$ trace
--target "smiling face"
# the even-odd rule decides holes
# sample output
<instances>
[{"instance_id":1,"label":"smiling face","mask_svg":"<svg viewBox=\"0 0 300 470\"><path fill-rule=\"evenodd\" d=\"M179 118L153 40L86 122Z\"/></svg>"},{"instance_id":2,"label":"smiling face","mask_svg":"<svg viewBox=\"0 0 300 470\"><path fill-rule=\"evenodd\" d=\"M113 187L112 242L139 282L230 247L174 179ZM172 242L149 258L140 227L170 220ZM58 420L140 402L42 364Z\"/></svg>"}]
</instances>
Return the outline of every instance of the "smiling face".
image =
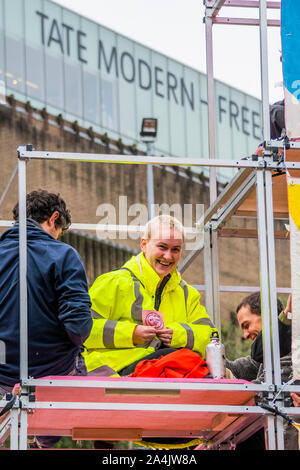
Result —
<instances>
[{"instance_id":1,"label":"smiling face","mask_svg":"<svg viewBox=\"0 0 300 470\"><path fill-rule=\"evenodd\" d=\"M245 340L250 338L253 342L262 329L262 316L251 312L249 305L245 305L240 308L237 314L239 324L243 331Z\"/></svg>"},{"instance_id":2,"label":"smiling face","mask_svg":"<svg viewBox=\"0 0 300 470\"><path fill-rule=\"evenodd\" d=\"M183 237L180 232L168 227L158 226L153 231L149 239L142 238L141 243L141 248L147 261L159 276L162 279L172 271L178 264L181 255L183 242Z\"/></svg>"}]
</instances>

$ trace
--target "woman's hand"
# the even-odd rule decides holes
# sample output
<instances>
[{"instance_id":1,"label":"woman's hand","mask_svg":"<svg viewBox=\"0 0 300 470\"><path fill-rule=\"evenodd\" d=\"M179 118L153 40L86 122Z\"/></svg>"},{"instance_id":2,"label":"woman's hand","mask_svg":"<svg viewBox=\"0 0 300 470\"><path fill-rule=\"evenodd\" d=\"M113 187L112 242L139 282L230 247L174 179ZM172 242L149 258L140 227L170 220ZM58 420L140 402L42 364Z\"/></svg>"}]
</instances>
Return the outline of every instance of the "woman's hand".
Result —
<instances>
[{"instance_id":1,"label":"woman's hand","mask_svg":"<svg viewBox=\"0 0 300 470\"><path fill-rule=\"evenodd\" d=\"M288 313L292 313L292 296L290 293L289 295L286 307L284 311L284 313L287 317L288 315Z\"/></svg>"},{"instance_id":2,"label":"woman's hand","mask_svg":"<svg viewBox=\"0 0 300 470\"><path fill-rule=\"evenodd\" d=\"M293 402L295 407L300 407L300 393L291 393L291 398L292 396Z\"/></svg>"},{"instance_id":3,"label":"woman's hand","mask_svg":"<svg viewBox=\"0 0 300 470\"><path fill-rule=\"evenodd\" d=\"M142 345L146 343L151 341L156 335L157 334L157 330L153 327L149 326L137 325L133 333L133 343L137 345Z\"/></svg>"},{"instance_id":4,"label":"woman's hand","mask_svg":"<svg viewBox=\"0 0 300 470\"><path fill-rule=\"evenodd\" d=\"M171 345L172 335L173 335L173 331L172 329L164 328L165 329L158 330L157 329L156 334L160 341L161 340L164 345L168 347Z\"/></svg>"}]
</instances>

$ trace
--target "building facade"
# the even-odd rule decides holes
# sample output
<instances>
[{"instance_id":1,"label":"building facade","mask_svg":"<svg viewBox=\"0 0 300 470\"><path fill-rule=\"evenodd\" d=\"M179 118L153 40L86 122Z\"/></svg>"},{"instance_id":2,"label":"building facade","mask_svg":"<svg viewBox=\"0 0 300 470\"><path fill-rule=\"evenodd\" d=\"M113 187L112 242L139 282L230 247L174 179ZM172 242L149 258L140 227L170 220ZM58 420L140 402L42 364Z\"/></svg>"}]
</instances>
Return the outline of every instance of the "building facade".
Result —
<instances>
[{"instance_id":1,"label":"building facade","mask_svg":"<svg viewBox=\"0 0 300 470\"><path fill-rule=\"evenodd\" d=\"M142 117L154 117L158 119L158 137L154 150L157 155L183 157L193 159L208 156L206 76L57 5L49 0L0 0L0 219L11 219L11 211L18 197L16 176L10 185L17 162L17 148L30 142L38 150L73 152L108 153L141 153L146 149L138 142ZM99 205L116 207L116 224L124 225L124 213L119 210L121 198L127 197L128 208L147 203L147 184L146 165L95 164L51 161L31 161L28 167L27 191L42 187L60 193L67 203L75 223L104 223L104 214L99 212ZM239 158L252 154L261 140L261 102L227 85L216 81L216 141L217 157L226 159ZM188 169L168 168L158 165L153 168L155 203L195 207L199 203L207 207L209 203L209 183L205 172L198 174ZM76 247L82 256L90 285L101 273L117 267L139 249L139 240L94 239L95 234L80 234L69 237L66 241ZM221 239L219 245L220 285L259 286L259 267L257 239ZM289 287L289 245L287 240L278 240L276 244L278 264L281 268L281 287ZM203 259L201 253L184 275L187 281L195 285L204 285ZM221 294L222 317L234 309L244 293L228 293ZM219 188L229 179L231 170L223 169L218 174ZM128 214L128 223L132 222L134 214ZM246 221L240 221L243 227L248 227Z\"/></svg>"},{"instance_id":2,"label":"building facade","mask_svg":"<svg viewBox=\"0 0 300 470\"><path fill-rule=\"evenodd\" d=\"M46 108L52 115L62 115L64 119L109 135L112 139L122 138L125 144L136 144L141 147L139 134L143 117L158 118L158 136L153 151L159 155L191 158L208 158L207 91L206 75L114 32L48 0L0 0L0 96L13 95L18 100L28 102L38 109ZM221 82L215 80L216 158L233 159L251 155L262 140L261 122L261 104L259 100ZM232 175L233 169L220 169L217 174L219 181L225 183ZM196 170L208 175L208 169Z\"/></svg>"}]
</instances>

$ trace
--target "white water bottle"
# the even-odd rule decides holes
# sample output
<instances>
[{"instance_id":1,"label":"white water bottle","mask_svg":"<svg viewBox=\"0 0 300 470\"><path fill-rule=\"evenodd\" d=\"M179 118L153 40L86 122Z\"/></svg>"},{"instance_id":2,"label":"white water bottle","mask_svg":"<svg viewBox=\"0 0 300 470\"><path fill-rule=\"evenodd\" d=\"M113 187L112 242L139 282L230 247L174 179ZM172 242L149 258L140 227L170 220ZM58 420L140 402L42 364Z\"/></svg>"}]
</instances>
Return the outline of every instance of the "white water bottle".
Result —
<instances>
[{"instance_id":1,"label":"white water bottle","mask_svg":"<svg viewBox=\"0 0 300 470\"><path fill-rule=\"evenodd\" d=\"M224 345L220 341L218 332L213 332L211 335L211 342L207 345L206 350L206 363L210 373L214 379L224 379L226 376L226 368L225 349Z\"/></svg>"}]
</instances>

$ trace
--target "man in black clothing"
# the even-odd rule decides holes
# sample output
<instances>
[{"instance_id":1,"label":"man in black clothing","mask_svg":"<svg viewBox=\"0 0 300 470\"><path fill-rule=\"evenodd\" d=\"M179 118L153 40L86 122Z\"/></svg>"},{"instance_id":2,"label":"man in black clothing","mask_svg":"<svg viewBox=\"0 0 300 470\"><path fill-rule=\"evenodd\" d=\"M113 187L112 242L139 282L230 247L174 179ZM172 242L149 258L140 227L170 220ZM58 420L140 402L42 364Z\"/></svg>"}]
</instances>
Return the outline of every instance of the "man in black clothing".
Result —
<instances>
[{"instance_id":1,"label":"man in black clothing","mask_svg":"<svg viewBox=\"0 0 300 470\"><path fill-rule=\"evenodd\" d=\"M83 367L84 361L80 362L80 351L92 328L91 305L85 271L79 255L72 247L58 240L63 231L67 230L71 222L70 214L63 199L57 194L50 193L44 190L30 192L26 198L27 224L27 280L28 302L28 376L38 378L50 375L76 375L87 372L78 370L79 362ZM5 357L0 364L0 394L4 394L12 390L14 385L20 381L20 330L19 307L20 302L19 281L19 209L17 204L13 211L15 225L0 236L0 344L5 346Z\"/></svg>"}]
</instances>

